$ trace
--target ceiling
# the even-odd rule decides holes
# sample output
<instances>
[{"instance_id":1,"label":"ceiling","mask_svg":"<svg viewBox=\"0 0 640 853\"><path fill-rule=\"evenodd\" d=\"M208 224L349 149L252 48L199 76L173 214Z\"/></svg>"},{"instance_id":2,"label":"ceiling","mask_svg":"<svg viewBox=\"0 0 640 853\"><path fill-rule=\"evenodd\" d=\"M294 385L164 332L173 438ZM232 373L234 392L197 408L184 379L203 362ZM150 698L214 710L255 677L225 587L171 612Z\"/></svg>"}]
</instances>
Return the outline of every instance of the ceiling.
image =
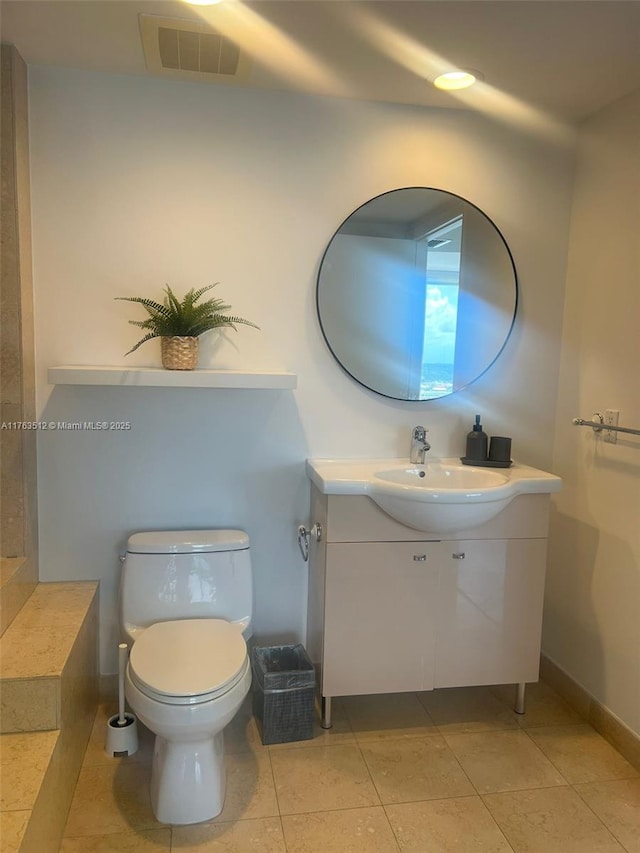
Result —
<instances>
[{"instance_id":1,"label":"ceiling","mask_svg":"<svg viewBox=\"0 0 640 853\"><path fill-rule=\"evenodd\" d=\"M1 0L0 5L0 31L3 41L15 44L28 64L48 64L116 73L147 74L137 18L140 13L206 22L236 42L251 59L250 75L241 85L266 89L286 89L367 100L427 106L485 108L539 112L573 123L640 86L640 0L373 0L230 0L213 7L192 7L179 0ZM451 66L480 70L485 82L458 95L437 91L428 81Z\"/></svg>"}]
</instances>

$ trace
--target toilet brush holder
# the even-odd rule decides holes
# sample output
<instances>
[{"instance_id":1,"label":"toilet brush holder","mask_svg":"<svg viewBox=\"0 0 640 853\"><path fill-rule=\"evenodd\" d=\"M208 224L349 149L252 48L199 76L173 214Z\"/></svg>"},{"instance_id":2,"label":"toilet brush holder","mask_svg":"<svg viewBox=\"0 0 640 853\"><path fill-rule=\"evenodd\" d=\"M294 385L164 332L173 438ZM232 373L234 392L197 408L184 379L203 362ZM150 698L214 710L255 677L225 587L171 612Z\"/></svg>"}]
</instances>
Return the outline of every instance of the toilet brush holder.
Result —
<instances>
[{"instance_id":1,"label":"toilet brush holder","mask_svg":"<svg viewBox=\"0 0 640 853\"><path fill-rule=\"evenodd\" d=\"M108 721L105 749L106 753L112 757L120 757L133 755L138 749L138 739L137 722L135 716L127 712L124 715L124 724L122 724L120 714L116 714L110 717Z\"/></svg>"},{"instance_id":2,"label":"toilet brush holder","mask_svg":"<svg viewBox=\"0 0 640 853\"><path fill-rule=\"evenodd\" d=\"M134 715L125 711L125 692L124 687L125 675L128 652L128 647L126 643L120 643L118 650L119 673L118 686L119 713L110 717L108 723L105 750L109 756L116 757L133 755L138 750L138 741L137 722Z\"/></svg>"}]
</instances>

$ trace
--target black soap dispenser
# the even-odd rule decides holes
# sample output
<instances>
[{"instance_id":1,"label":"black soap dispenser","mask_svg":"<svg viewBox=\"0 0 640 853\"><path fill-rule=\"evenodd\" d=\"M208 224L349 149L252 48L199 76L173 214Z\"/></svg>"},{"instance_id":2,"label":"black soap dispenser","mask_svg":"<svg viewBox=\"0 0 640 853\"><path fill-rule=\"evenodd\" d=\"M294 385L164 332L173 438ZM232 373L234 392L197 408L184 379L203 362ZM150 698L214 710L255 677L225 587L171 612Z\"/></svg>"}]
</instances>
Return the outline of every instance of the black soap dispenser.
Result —
<instances>
[{"instance_id":1,"label":"black soap dispenser","mask_svg":"<svg viewBox=\"0 0 640 853\"><path fill-rule=\"evenodd\" d=\"M488 439L487 435L483 430L480 422L481 416L477 413L472 431L468 433L466 441L466 454L465 458L470 461L486 461L488 456Z\"/></svg>"}]
</instances>

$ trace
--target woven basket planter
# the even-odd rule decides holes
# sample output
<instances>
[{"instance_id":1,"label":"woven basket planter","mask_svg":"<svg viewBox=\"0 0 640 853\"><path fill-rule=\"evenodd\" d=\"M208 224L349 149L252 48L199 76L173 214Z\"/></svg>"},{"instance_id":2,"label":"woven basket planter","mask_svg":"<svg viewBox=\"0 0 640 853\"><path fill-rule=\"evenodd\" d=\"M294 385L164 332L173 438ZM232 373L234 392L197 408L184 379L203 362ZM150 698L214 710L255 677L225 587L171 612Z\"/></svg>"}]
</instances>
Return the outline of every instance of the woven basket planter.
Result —
<instances>
[{"instance_id":1,"label":"woven basket planter","mask_svg":"<svg viewBox=\"0 0 640 853\"><path fill-rule=\"evenodd\" d=\"M165 369L176 370L192 370L196 368L198 360L199 344L199 338L190 336L171 336L173 337L161 336L161 348L162 364Z\"/></svg>"}]
</instances>

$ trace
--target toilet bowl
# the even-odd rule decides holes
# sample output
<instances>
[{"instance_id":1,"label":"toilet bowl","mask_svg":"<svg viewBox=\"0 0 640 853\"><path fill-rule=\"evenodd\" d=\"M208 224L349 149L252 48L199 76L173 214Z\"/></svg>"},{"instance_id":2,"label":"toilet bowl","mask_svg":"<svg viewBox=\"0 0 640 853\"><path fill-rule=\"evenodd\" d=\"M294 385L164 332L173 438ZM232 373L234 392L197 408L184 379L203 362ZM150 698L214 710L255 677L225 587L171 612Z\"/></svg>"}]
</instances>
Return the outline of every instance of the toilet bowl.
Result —
<instances>
[{"instance_id":1,"label":"toilet bowl","mask_svg":"<svg viewBox=\"0 0 640 853\"><path fill-rule=\"evenodd\" d=\"M150 626L133 645L125 677L125 692L130 705L139 718L156 736L152 766L151 799L154 812L159 822L171 824L189 824L211 819L222 811L225 792L223 730L236 714L249 690L251 682L251 671L244 639L237 626L222 620L204 619L166 622Z\"/></svg>"},{"instance_id":2,"label":"toilet bowl","mask_svg":"<svg viewBox=\"0 0 640 853\"><path fill-rule=\"evenodd\" d=\"M237 713L251 685L251 670L245 638L251 634L252 588L247 536L241 531L184 531L132 535L124 564L121 586L121 620L131 648L125 675L125 695L134 713L155 736L150 789L151 802L156 818L163 823L180 825L208 821L222 812L225 794L224 746L223 731Z\"/></svg>"}]
</instances>

